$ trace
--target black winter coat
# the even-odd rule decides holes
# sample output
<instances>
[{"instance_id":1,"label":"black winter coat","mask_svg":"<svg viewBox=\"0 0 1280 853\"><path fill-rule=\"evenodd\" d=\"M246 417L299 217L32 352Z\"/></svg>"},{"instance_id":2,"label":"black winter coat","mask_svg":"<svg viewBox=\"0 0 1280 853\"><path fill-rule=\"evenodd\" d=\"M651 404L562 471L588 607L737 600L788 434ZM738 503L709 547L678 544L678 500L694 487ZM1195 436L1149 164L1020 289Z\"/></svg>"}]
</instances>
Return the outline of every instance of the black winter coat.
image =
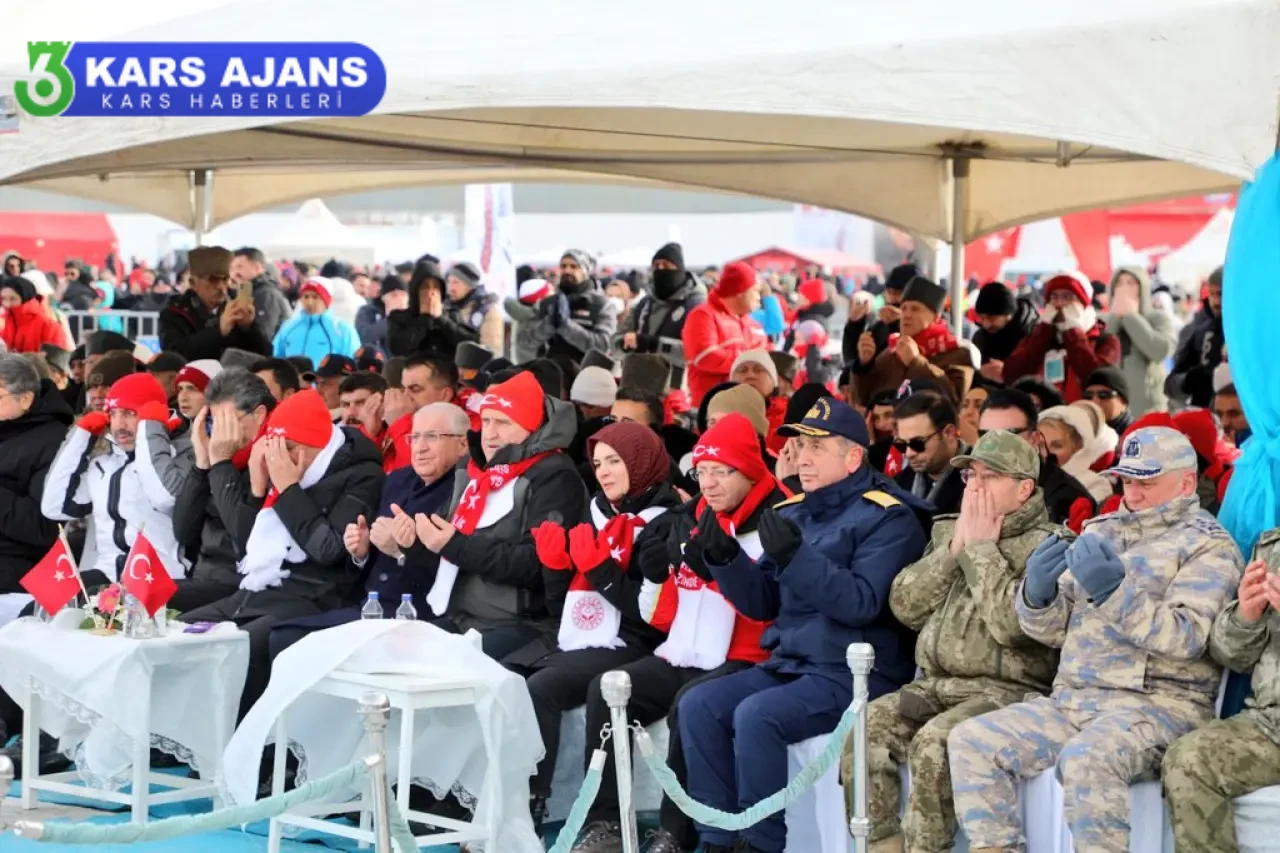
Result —
<instances>
[{"instance_id":1,"label":"black winter coat","mask_svg":"<svg viewBox=\"0 0 1280 853\"><path fill-rule=\"evenodd\" d=\"M189 361L200 359L219 360L227 348L235 348L257 353L268 358L272 352L271 340L264 335L256 321L246 328L236 327L225 337L219 326L220 311L210 311L193 291L189 290L171 302L159 316L158 329L161 348L179 353Z\"/></svg>"},{"instance_id":2,"label":"black winter coat","mask_svg":"<svg viewBox=\"0 0 1280 853\"><path fill-rule=\"evenodd\" d=\"M479 342L479 331L450 313L444 304L441 317L434 317L421 313L419 297L422 287L409 287L409 308L391 312L386 315L386 348L391 356L438 355L452 359L458 344L465 341Z\"/></svg>"},{"instance_id":3,"label":"black winter coat","mask_svg":"<svg viewBox=\"0 0 1280 853\"><path fill-rule=\"evenodd\" d=\"M0 422L0 592L24 592L17 582L52 546L58 535L58 524L43 517L40 506L46 474L73 420L73 415L62 394L49 380L42 380L40 389L30 409L20 418Z\"/></svg>"},{"instance_id":4,"label":"black winter coat","mask_svg":"<svg viewBox=\"0 0 1280 853\"><path fill-rule=\"evenodd\" d=\"M1005 361L1021 341L1030 334L1039 320L1039 312L1028 299L1018 299L1016 309L1009 323L1001 331L990 333L980 327L973 335L972 340L980 351L983 363L993 360Z\"/></svg>"},{"instance_id":5,"label":"black winter coat","mask_svg":"<svg viewBox=\"0 0 1280 853\"><path fill-rule=\"evenodd\" d=\"M1207 407L1211 404L1213 395L1213 372L1222 361L1222 349L1225 339L1221 317L1215 314L1206 300L1202 307L1183 332L1174 355L1174 362L1165 384L1166 394L1171 398L1188 403L1194 407Z\"/></svg>"}]
</instances>

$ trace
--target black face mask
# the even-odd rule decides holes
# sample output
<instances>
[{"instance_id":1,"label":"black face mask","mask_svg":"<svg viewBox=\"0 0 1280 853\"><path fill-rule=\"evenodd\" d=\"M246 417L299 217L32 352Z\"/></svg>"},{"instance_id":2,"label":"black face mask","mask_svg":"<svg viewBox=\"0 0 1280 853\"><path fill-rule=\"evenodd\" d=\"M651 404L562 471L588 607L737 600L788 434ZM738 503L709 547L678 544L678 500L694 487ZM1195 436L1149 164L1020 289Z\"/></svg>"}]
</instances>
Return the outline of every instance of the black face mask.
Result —
<instances>
[{"instance_id":1,"label":"black face mask","mask_svg":"<svg viewBox=\"0 0 1280 853\"><path fill-rule=\"evenodd\" d=\"M653 271L652 278L655 296L659 299L664 300L669 298L677 292L683 283L685 276L683 270L657 269Z\"/></svg>"}]
</instances>

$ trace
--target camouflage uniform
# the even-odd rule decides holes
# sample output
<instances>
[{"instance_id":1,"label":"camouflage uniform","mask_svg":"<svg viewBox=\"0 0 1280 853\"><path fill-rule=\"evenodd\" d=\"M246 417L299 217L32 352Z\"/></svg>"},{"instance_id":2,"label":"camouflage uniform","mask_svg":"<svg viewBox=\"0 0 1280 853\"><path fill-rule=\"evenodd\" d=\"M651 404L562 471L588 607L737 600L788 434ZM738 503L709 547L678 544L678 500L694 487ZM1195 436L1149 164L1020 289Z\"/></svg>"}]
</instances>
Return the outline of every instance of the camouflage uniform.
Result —
<instances>
[{"instance_id":1,"label":"camouflage uniform","mask_svg":"<svg viewBox=\"0 0 1280 853\"><path fill-rule=\"evenodd\" d=\"M1232 800L1264 787L1280 784L1280 614L1269 607L1257 623L1247 623L1238 615L1238 603L1234 603L1215 620L1210 642L1210 654L1221 664L1240 673L1253 669L1253 696L1247 702L1247 709L1232 718L1212 722L1179 740L1169 749L1163 764L1164 783L1177 849L1217 853L1237 850ZM1280 569L1280 528L1262 535L1254 552L1254 559L1263 559L1271 569Z\"/></svg>"},{"instance_id":2,"label":"camouflage uniform","mask_svg":"<svg viewBox=\"0 0 1280 853\"><path fill-rule=\"evenodd\" d=\"M1065 790L1065 812L1078 851L1129 851L1129 784L1156 774L1164 748L1211 717L1221 669L1206 654L1214 618L1235 592L1241 573L1241 557L1231 538L1191 495L1144 511L1120 510L1087 523L1085 533L1108 541L1125 567L1121 585L1099 602L1093 602L1070 572L1059 577L1057 597L1042 609L1029 606L1023 590L1015 600L1019 621L1028 636L1063 650L1051 696L1017 704L956 726L948 741L957 816L972 848L1025 846L1018 820L1016 782L1055 766ZM1183 436L1165 427L1134 432L1114 473L1147 477L1195 467L1195 455Z\"/></svg>"},{"instance_id":3,"label":"camouflage uniform","mask_svg":"<svg viewBox=\"0 0 1280 853\"><path fill-rule=\"evenodd\" d=\"M958 722L1017 702L1031 692L1047 693L1056 665L1057 651L1029 640L1019 625L1013 603L1030 553L1050 535L1072 536L1069 530L1049 521L1042 492L1037 488L1021 507L1004 518L999 543L983 542L967 546L956 559L949 551L957 516L938 516L926 555L898 575L892 586L889 604L898 621L920 632L915 657L924 677L871 703L868 720L869 807L873 841L903 832L909 851L949 851L956 831L946 750L947 735ZM983 437L968 456L958 457L952 464L963 469L974 458L997 472L1035 481L1039 473L1039 455L1028 443L1010 432L992 431ZM896 765L908 761L913 779L904 822L899 826L900 785ZM852 743L848 744L842 763L843 779L852 778ZM853 785L846 785L846 802L852 816Z\"/></svg>"}]
</instances>

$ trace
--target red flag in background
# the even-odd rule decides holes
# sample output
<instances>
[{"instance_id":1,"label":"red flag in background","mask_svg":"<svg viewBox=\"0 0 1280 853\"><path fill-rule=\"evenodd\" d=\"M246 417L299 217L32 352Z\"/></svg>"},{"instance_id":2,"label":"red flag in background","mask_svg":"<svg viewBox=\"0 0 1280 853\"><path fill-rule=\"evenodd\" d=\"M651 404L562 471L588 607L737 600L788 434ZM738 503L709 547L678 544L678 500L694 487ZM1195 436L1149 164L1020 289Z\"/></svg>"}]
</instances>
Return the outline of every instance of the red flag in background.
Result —
<instances>
[{"instance_id":1,"label":"red flag in background","mask_svg":"<svg viewBox=\"0 0 1280 853\"><path fill-rule=\"evenodd\" d=\"M152 615L176 593L177 588L156 551L144 534L140 532L126 558L124 571L119 581L123 587L142 603L148 615Z\"/></svg>"},{"instance_id":2,"label":"red flag in background","mask_svg":"<svg viewBox=\"0 0 1280 853\"><path fill-rule=\"evenodd\" d=\"M1112 272L1110 248L1110 226L1108 210L1094 210L1070 214L1061 217L1062 226L1072 252L1076 259L1076 267L1091 280L1109 282Z\"/></svg>"},{"instance_id":3,"label":"red flag in background","mask_svg":"<svg viewBox=\"0 0 1280 853\"><path fill-rule=\"evenodd\" d=\"M57 612L82 590L77 575L77 569L63 538L59 536L52 548L33 568L20 579L21 586L29 592L46 612L52 614Z\"/></svg>"},{"instance_id":4,"label":"red flag in background","mask_svg":"<svg viewBox=\"0 0 1280 853\"><path fill-rule=\"evenodd\" d=\"M996 279L999 275L1003 263L1017 255L1021 233L1021 227L1014 227L981 237L967 244L965 251L966 278L976 278L980 285Z\"/></svg>"}]
</instances>

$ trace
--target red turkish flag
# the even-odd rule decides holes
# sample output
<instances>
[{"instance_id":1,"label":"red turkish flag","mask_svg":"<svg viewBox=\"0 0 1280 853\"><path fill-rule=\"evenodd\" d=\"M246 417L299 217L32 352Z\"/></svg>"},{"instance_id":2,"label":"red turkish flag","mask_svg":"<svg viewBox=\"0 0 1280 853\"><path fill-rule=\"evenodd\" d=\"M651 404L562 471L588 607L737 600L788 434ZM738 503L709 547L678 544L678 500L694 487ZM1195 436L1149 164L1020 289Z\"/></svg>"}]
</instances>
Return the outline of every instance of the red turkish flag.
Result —
<instances>
[{"instance_id":1,"label":"red turkish flag","mask_svg":"<svg viewBox=\"0 0 1280 853\"><path fill-rule=\"evenodd\" d=\"M45 611L51 614L56 613L81 591L77 569L63 538L59 536L52 548L19 582L35 599Z\"/></svg>"},{"instance_id":2,"label":"red turkish flag","mask_svg":"<svg viewBox=\"0 0 1280 853\"><path fill-rule=\"evenodd\" d=\"M140 601L148 614L152 615L176 593L178 587L170 577L152 543L140 531L127 557L123 573L120 579L121 586Z\"/></svg>"},{"instance_id":3,"label":"red turkish flag","mask_svg":"<svg viewBox=\"0 0 1280 853\"><path fill-rule=\"evenodd\" d=\"M1021 226L989 234L966 245L965 253L966 278L976 278L981 285L998 278L1003 262L1017 256L1021 233Z\"/></svg>"}]
</instances>

